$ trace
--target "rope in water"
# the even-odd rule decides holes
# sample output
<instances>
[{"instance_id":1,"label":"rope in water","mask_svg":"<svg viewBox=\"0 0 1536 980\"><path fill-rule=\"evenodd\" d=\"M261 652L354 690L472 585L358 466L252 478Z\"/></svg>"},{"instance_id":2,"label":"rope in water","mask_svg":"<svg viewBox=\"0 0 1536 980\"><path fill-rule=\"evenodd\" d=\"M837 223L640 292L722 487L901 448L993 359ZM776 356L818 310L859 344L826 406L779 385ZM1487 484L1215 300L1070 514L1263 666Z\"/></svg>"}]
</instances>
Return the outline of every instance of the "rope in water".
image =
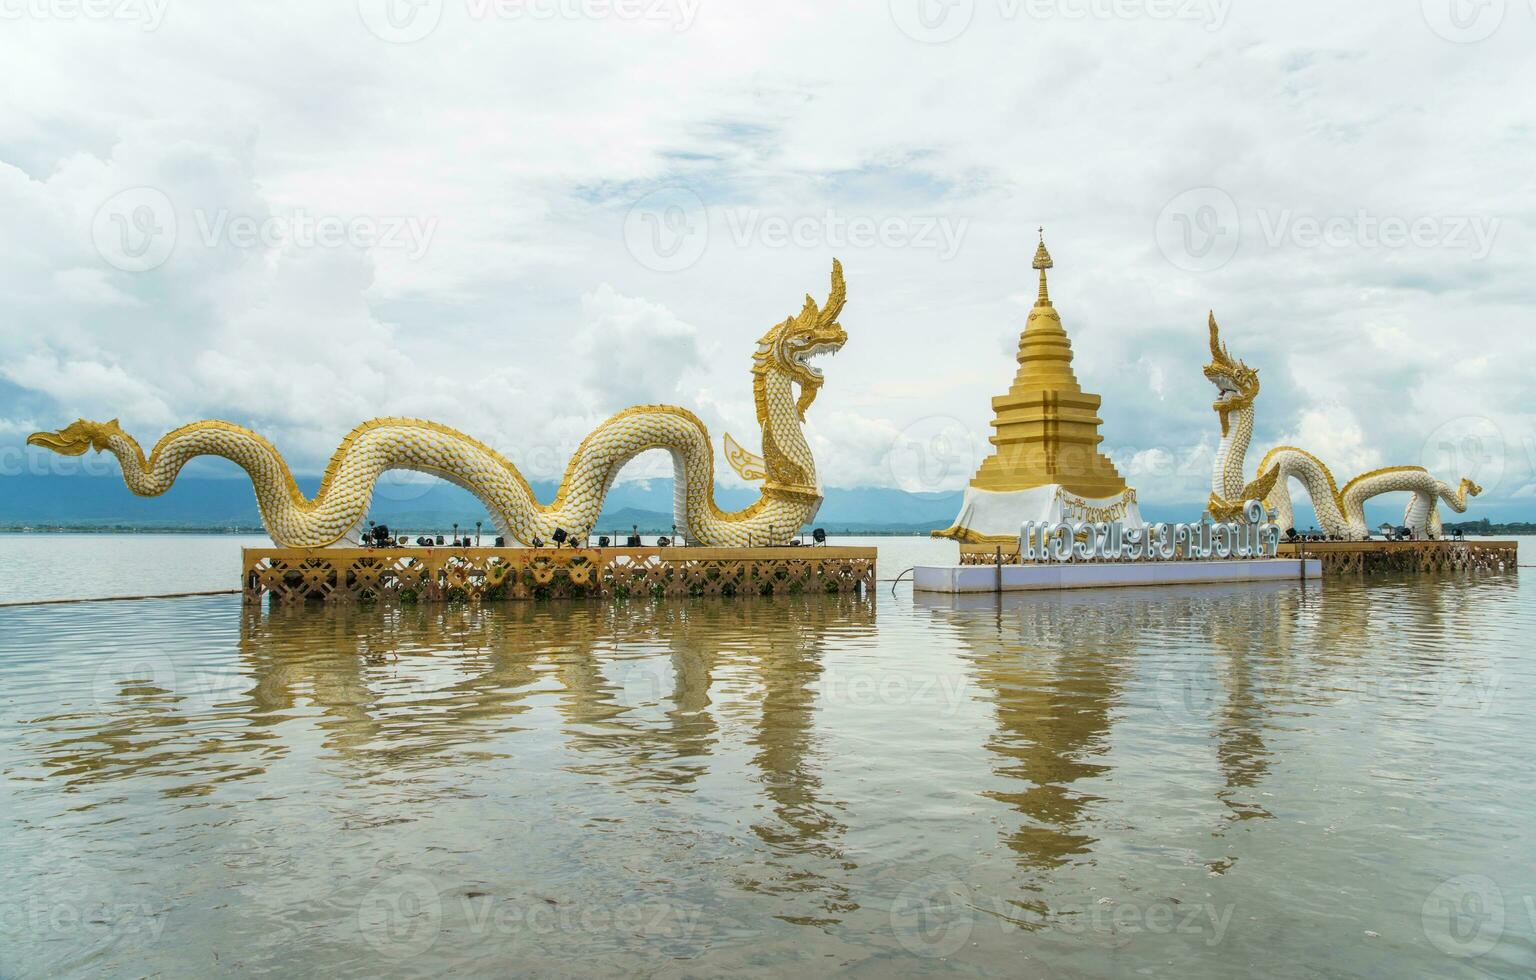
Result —
<instances>
[{"instance_id":1,"label":"rope in water","mask_svg":"<svg viewBox=\"0 0 1536 980\"><path fill-rule=\"evenodd\" d=\"M15 601L11 602L0 602L0 608L99 602L136 601L142 600L231 595L241 594L239 589L146 595L114 596Z\"/></svg>"}]
</instances>

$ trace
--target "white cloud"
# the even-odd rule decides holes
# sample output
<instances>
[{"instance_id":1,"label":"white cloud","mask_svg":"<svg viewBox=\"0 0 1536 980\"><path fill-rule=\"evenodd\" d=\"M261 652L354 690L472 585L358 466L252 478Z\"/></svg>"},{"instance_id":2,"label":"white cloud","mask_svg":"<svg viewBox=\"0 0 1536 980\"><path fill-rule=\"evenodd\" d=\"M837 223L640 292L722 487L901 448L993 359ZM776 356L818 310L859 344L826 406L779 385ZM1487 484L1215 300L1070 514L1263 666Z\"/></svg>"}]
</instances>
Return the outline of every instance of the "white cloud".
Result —
<instances>
[{"instance_id":1,"label":"white cloud","mask_svg":"<svg viewBox=\"0 0 1536 980\"><path fill-rule=\"evenodd\" d=\"M1302 412L1295 428L1278 439L1277 444L1304 448L1323 461L1335 475L1341 485L1354 475L1383 466L1381 451L1368 445L1364 431L1348 409L1338 405L1309 408ZM1261 451L1254 457L1255 461L1263 456Z\"/></svg>"},{"instance_id":2,"label":"white cloud","mask_svg":"<svg viewBox=\"0 0 1536 980\"><path fill-rule=\"evenodd\" d=\"M584 432L629 401L672 400L755 446L748 366L754 340L824 286L833 254L848 268L847 344L808 419L827 485L952 480L965 466L894 474L890 450L919 419L951 419L985 451L991 398L1007 388L1014 340L1034 295L1033 229L1043 221L1056 261L1051 290L1076 345L1082 386L1104 395L1105 441L1137 471L1143 497L1204 498L1184 462L1216 433L1204 363L1204 311L1215 306L1233 351L1264 370L1257 441L1293 438L1343 472L1369 462L1417 462L1428 434L1457 417L1488 419L1512 454L1532 438L1536 402L1518 366L1532 362L1529 206L1523 195L1534 140L1515 92L1536 86L1536 68L1517 17L1479 44L1448 44L1413 10L1321 3L1235 6L1219 23L1009 16L1030 6L977 4L974 23L947 44L921 44L902 33L886 4L836 6L811 2L702 7L685 23L479 19L450 3L437 29L412 45L389 45L365 29L355 6L293 3L177 7L157 26L22 17L0 36L9 97L0 104L0 286L7 298L0 353L14 395L0 395L0 415L117 415L143 439L192 417L221 416L261 426L303 467L317 468L352 424L380 414L426 414L494 443L533 475L555 476ZM91 233L103 202L139 186L157 189L172 203L176 246L162 265L134 274L107 263ZM634 203L660 186L682 186L701 201L707 238L695 264L666 273L626 250L625 217ZM1165 203L1207 186L1233 201L1237 249L1223 266L1194 272L1164 256L1156 232ZM304 215L433 229L423 247L240 244L206 232L217 216L260 224ZM805 240L729 234L764 215L804 220ZM1383 245L1381 221L1430 222L1428 244ZM922 244L924 222L962 232L954 258ZM1487 256L1456 241L1456 222L1483 228L1499 223ZM863 244L846 233L859 220L894 231ZM1338 242L1311 242L1306 221L1345 229ZM1192 212L1176 230L1194 234L1211 215Z\"/></svg>"},{"instance_id":3,"label":"white cloud","mask_svg":"<svg viewBox=\"0 0 1536 980\"><path fill-rule=\"evenodd\" d=\"M659 304L619 294L606 282L582 299L584 325L580 337L580 350L575 362L550 366L563 371L580 364L588 387L603 410L616 411L634 404L670 403L683 393L683 377L704 364L697 330Z\"/></svg>"}]
</instances>

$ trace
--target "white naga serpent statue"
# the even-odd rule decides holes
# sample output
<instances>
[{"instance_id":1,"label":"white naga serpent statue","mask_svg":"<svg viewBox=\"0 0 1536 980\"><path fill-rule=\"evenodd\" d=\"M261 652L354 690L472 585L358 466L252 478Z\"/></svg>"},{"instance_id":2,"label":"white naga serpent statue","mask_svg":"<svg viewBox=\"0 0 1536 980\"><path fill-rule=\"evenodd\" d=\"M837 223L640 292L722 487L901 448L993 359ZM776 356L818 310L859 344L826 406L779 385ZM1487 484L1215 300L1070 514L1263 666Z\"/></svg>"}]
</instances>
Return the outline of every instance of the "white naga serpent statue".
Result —
<instances>
[{"instance_id":1,"label":"white naga serpent statue","mask_svg":"<svg viewBox=\"0 0 1536 980\"><path fill-rule=\"evenodd\" d=\"M1364 513L1365 501L1384 493L1411 492L1403 522L1419 538L1439 538L1443 532L1436 502L1443 501L1456 513L1465 513L1468 497L1480 494L1481 488L1465 477L1455 490L1420 466L1403 466L1378 469L1355 477L1340 489L1326 465L1307 451L1288 446L1277 447L1265 455L1258 468L1259 479L1244 483L1244 460L1254 429L1254 402L1260 390L1258 371L1231 357L1219 338L1219 329L1213 313L1209 321L1211 361L1203 371L1220 393L1213 406L1220 416L1222 439L1216 455L1209 509L1217 520L1233 519L1245 500L1262 499L1275 513L1279 528L1294 528L1294 512L1288 482L1298 480L1310 496L1320 527L1331 537L1356 541L1370 537Z\"/></svg>"},{"instance_id":2,"label":"white naga serpent statue","mask_svg":"<svg viewBox=\"0 0 1536 980\"><path fill-rule=\"evenodd\" d=\"M801 313L770 329L759 342L751 368L763 456L752 455L724 436L725 459L745 479L763 482L760 499L740 511L722 512L714 502L713 450L706 427L692 412L670 405L641 405L619 412L585 437L569 463L553 503L542 505L515 466L490 447L446 426L420 420L387 417L366 422L348 434L330 460L314 499L305 499L283 457L271 443L253 431L226 422L209 420L192 423L163 436L146 459L139 445L113 421L102 423L80 420L59 431L35 433L27 441L66 455L81 455L88 449L112 452L120 462L128 488L143 497L165 493L184 464L198 455L230 458L250 475L266 530L283 547L318 547L357 542L377 479L388 470L405 469L436 475L469 490L486 506L500 534L525 544L552 539L557 528L578 539L586 537L596 524L607 492L624 465L646 450L665 449L674 459L674 518L694 545L733 547L786 543L815 515L821 500L814 461L802 429L803 416L823 385L823 373L806 363L813 356L837 352L848 339L837 319L846 301L841 265L833 261L831 294L822 308L808 295Z\"/></svg>"}]
</instances>

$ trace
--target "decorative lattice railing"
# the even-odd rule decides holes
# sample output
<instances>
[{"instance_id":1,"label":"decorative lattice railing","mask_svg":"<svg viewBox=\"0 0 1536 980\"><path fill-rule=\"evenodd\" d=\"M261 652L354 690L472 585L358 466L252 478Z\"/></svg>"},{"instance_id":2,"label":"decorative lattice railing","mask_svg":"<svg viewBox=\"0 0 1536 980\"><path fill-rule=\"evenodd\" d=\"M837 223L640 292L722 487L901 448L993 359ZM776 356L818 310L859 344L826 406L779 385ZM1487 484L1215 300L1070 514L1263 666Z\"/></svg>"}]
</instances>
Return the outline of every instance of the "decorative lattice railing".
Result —
<instances>
[{"instance_id":1,"label":"decorative lattice railing","mask_svg":"<svg viewBox=\"0 0 1536 980\"><path fill-rule=\"evenodd\" d=\"M1485 540L1423 540L1419 541L1340 541L1281 543L1278 556L1286 558L1307 557L1321 560L1324 575L1400 572L1425 573L1515 569L1517 565L1517 542ZM1000 545L961 544L961 565L994 565L1001 553L1002 564L1019 564L1019 552L1017 543Z\"/></svg>"},{"instance_id":2,"label":"decorative lattice railing","mask_svg":"<svg viewBox=\"0 0 1536 980\"><path fill-rule=\"evenodd\" d=\"M621 596L702 596L856 592L874 583L876 548L825 547L730 549L698 548L590 548L243 549L243 590L247 603L260 603L265 597L276 603L381 601L398 602L485 601Z\"/></svg>"}]
</instances>

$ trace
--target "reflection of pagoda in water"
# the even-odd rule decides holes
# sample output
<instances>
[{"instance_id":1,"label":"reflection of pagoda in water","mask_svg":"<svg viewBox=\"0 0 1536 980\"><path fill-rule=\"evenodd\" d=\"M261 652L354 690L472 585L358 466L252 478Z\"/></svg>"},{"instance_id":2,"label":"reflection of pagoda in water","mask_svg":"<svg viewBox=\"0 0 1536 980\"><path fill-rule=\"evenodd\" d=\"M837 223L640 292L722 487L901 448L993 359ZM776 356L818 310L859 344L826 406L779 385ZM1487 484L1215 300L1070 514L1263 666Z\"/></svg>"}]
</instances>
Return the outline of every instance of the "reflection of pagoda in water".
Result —
<instances>
[{"instance_id":1,"label":"reflection of pagoda in water","mask_svg":"<svg viewBox=\"0 0 1536 980\"><path fill-rule=\"evenodd\" d=\"M954 525L935 534L964 541L1017 540L1022 521L1055 521L1074 514L1087 519L1091 510L1115 510L1112 516L1134 526L1140 523L1134 495L1109 459L1098 451L1101 396L1083 391L1071 367L1073 348L1049 295L1046 271L1055 265L1043 241L1043 232L1032 266L1039 271L1039 293L1020 338L1015 379L1006 394L993 398L994 453L984 460L970 484Z\"/></svg>"},{"instance_id":2,"label":"reflection of pagoda in water","mask_svg":"<svg viewBox=\"0 0 1536 980\"><path fill-rule=\"evenodd\" d=\"M1292 629L1300 599L1291 588L1161 591L1154 598L1119 589L1112 597L1067 593L1047 599L1032 595L918 597L918 605L951 628L984 699L993 707L995 727L982 742L1001 781L983 794L1011 808L1018 818L1000 834L1022 871L1050 872L1092 856L1105 821L1115 822L1128 800L1104 789L1125 780L1101 781L1115 772L1110 750L1118 743L1170 727L1204 733L1211 751L1190 757L1214 777L1210 791L1225 813L1215 837L1236 822L1271 816L1260 801L1272 751L1266 743L1274 706L1264 692L1275 672L1286 678L1293 652ZM1150 726L1116 735L1115 729L1144 706L1152 711ZM1253 629L1230 629L1233 609L1237 620L1254 624ZM1189 636L1209 638L1186 650ZM1191 690L1183 685L1190 677L1202 679ZM1190 661L1190 674L1171 665ZM1224 858L1209 864L1214 870L1230 862ZM1170 647L1178 647L1177 660L1169 661Z\"/></svg>"}]
</instances>

